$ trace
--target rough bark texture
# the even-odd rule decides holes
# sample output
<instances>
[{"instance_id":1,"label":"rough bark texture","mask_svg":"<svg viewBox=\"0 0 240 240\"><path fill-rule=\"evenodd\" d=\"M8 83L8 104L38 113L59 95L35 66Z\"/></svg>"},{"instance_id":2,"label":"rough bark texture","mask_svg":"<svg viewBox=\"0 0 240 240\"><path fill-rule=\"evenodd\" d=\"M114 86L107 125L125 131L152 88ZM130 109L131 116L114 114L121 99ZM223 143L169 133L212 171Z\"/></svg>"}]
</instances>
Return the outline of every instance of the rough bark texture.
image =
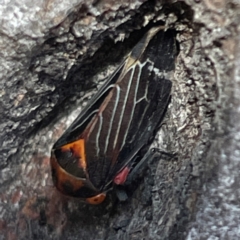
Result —
<instances>
[{"instance_id":1,"label":"rough bark texture","mask_svg":"<svg viewBox=\"0 0 240 240\"><path fill-rule=\"evenodd\" d=\"M1 31L0 88L0 169L0 239L175 239L240 239L239 224L239 189L240 125L240 100L239 71L240 61L239 36L240 8L237 1L142 1L103 1L78 1L69 6L69 1L36 3L25 1L15 3L11 2L0 7L2 27ZM111 193L108 198L102 205L96 206L85 205L77 200L64 197L53 188L50 171L49 160L52 145L76 116L100 83L114 70L125 55L143 34L146 25L157 20L178 31L177 38L180 50L176 62L176 68L173 79L173 90L171 103L163 126L156 139L156 145L176 154L176 159L152 161L125 203L119 203Z\"/></svg>"}]
</instances>

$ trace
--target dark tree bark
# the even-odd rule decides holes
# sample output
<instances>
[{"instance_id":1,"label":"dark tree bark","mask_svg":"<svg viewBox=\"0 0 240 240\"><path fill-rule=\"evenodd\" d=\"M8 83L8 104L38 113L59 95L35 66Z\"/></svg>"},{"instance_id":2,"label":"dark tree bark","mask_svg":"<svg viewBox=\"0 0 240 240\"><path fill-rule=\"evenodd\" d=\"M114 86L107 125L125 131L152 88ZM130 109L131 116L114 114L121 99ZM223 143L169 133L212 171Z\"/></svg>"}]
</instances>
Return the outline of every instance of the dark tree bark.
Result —
<instances>
[{"instance_id":1,"label":"dark tree bark","mask_svg":"<svg viewBox=\"0 0 240 240\"><path fill-rule=\"evenodd\" d=\"M48 2L43 6L29 6L22 3L21 7L15 6L2 6L2 17L1 43L0 117L0 190L0 239L172 239L208 239L213 236L222 239L236 239L240 238L239 227L239 160L239 100L240 96L239 77L240 56L239 51L239 16L240 10L237 1L128 1L106 1L83 1L73 6ZM130 50L153 22L165 23L166 27L176 29L179 52L176 62L176 68L172 76L173 88L171 102L163 126L157 135L154 145L176 155L168 160L159 158L149 164L137 183L130 189L129 198L123 203L117 201L112 192L104 203L98 206L85 205L78 200L62 196L53 186L49 162L51 147L78 114L81 108L96 91L97 87L110 75Z\"/></svg>"}]
</instances>

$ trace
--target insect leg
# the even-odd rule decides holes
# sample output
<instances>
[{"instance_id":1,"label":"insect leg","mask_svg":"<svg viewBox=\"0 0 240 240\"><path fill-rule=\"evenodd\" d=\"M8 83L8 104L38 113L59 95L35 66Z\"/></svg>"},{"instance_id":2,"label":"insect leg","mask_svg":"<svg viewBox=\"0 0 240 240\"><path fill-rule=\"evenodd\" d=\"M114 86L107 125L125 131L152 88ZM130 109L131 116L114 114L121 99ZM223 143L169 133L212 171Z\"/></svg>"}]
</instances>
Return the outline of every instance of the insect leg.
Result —
<instances>
[{"instance_id":1,"label":"insect leg","mask_svg":"<svg viewBox=\"0 0 240 240\"><path fill-rule=\"evenodd\" d=\"M164 160L168 160L173 158L177 156L176 155L175 153L169 153L161 150L157 148L150 148L147 152L142 158L134 167L128 175L124 185L127 185L134 181L138 176L138 175L142 173L146 167L147 164L151 164L154 159L157 158L164 156L163 158Z\"/></svg>"}]
</instances>

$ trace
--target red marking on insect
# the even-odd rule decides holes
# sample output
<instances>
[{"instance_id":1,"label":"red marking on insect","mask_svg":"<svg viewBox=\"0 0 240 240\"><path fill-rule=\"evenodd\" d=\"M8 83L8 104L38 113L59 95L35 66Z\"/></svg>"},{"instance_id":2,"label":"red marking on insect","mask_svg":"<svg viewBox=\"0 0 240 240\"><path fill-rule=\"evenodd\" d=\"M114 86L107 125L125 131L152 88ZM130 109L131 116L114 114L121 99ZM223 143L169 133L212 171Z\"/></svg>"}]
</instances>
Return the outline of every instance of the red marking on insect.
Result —
<instances>
[{"instance_id":1,"label":"red marking on insect","mask_svg":"<svg viewBox=\"0 0 240 240\"><path fill-rule=\"evenodd\" d=\"M126 167L118 173L115 177L113 181L116 185L123 185L125 183L128 176L130 172L130 168L128 167Z\"/></svg>"}]
</instances>

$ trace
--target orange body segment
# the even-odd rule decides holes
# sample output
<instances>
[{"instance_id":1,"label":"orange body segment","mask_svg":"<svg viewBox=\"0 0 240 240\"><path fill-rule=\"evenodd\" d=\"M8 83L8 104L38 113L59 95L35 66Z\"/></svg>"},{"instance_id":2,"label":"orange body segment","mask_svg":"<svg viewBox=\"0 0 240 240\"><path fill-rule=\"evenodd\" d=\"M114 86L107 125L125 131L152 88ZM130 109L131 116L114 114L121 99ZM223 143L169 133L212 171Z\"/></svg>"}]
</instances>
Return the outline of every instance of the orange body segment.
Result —
<instances>
[{"instance_id":1,"label":"orange body segment","mask_svg":"<svg viewBox=\"0 0 240 240\"><path fill-rule=\"evenodd\" d=\"M80 139L78 140L73 142L65 145L61 147L62 151L68 151L70 150L75 156L79 158L79 167L84 169L85 170L87 166L86 160L85 149L85 141L84 139Z\"/></svg>"},{"instance_id":2,"label":"orange body segment","mask_svg":"<svg viewBox=\"0 0 240 240\"><path fill-rule=\"evenodd\" d=\"M101 193L97 195L86 199L86 202L93 205L97 205L101 203L105 200L106 196L106 195L105 193Z\"/></svg>"},{"instance_id":3,"label":"orange body segment","mask_svg":"<svg viewBox=\"0 0 240 240\"><path fill-rule=\"evenodd\" d=\"M74 191L76 191L82 187L84 186L84 182L86 182L82 179L78 179L67 172L59 165L54 155L51 158L51 164L53 175L53 179L56 186L58 190L65 194L67 194L66 190L66 185Z\"/></svg>"}]
</instances>

